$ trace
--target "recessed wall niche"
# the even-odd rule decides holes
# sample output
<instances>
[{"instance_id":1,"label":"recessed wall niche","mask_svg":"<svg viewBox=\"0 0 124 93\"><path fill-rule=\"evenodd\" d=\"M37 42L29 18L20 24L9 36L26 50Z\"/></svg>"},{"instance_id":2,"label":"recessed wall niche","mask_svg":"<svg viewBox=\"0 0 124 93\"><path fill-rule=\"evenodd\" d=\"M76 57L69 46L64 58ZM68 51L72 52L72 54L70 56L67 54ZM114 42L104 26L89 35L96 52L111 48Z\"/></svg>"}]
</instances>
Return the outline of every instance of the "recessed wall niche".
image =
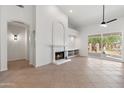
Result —
<instances>
[{"instance_id":1,"label":"recessed wall niche","mask_svg":"<svg viewBox=\"0 0 124 93\"><path fill-rule=\"evenodd\" d=\"M55 21L54 23L53 21L53 34L52 32L53 40L53 46L65 46L65 28L63 23L59 21Z\"/></svg>"}]
</instances>

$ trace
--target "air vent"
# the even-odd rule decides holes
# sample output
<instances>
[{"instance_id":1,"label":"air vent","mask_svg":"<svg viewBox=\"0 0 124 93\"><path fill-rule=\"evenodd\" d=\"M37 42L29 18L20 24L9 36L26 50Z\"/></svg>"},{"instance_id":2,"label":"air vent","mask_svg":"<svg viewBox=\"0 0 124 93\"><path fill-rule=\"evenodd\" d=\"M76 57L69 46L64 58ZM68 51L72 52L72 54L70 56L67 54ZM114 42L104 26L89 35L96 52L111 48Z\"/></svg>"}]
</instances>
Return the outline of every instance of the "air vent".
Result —
<instances>
[{"instance_id":1,"label":"air vent","mask_svg":"<svg viewBox=\"0 0 124 93\"><path fill-rule=\"evenodd\" d=\"M21 8L24 8L24 6L22 5L15 5Z\"/></svg>"}]
</instances>

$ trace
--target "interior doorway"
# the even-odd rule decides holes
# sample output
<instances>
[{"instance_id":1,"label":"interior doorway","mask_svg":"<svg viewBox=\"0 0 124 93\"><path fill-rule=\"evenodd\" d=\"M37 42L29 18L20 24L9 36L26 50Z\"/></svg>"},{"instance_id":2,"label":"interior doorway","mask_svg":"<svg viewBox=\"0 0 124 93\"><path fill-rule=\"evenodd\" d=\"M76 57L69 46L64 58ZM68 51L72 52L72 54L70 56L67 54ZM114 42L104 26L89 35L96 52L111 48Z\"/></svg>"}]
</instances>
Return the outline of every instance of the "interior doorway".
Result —
<instances>
[{"instance_id":1,"label":"interior doorway","mask_svg":"<svg viewBox=\"0 0 124 93\"><path fill-rule=\"evenodd\" d=\"M30 66L29 63L29 29L27 25L25 24L20 23L16 22L8 22L7 28L8 34L7 48L7 52L8 66L8 70L19 69L26 68Z\"/></svg>"},{"instance_id":2,"label":"interior doorway","mask_svg":"<svg viewBox=\"0 0 124 93\"><path fill-rule=\"evenodd\" d=\"M118 33L108 33L96 35L89 35L88 38L88 53L90 57L101 58L107 60L117 61L121 61L122 63L122 33L120 32L116 32Z\"/></svg>"}]
</instances>

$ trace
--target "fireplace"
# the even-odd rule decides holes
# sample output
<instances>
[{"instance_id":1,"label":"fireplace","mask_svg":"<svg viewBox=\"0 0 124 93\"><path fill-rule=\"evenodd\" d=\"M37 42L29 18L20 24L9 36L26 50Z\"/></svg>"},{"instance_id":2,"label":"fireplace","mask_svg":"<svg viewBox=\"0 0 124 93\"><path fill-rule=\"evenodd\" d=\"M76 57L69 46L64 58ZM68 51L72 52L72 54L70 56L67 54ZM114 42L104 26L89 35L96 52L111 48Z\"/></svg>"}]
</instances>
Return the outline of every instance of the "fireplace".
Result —
<instances>
[{"instance_id":1,"label":"fireplace","mask_svg":"<svg viewBox=\"0 0 124 93\"><path fill-rule=\"evenodd\" d=\"M68 51L65 50L65 47L61 46L54 46L53 49L53 55L52 60L54 64L59 65L70 61L72 60L68 59L67 55L68 57Z\"/></svg>"},{"instance_id":2,"label":"fireplace","mask_svg":"<svg viewBox=\"0 0 124 93\"><path fill-rule=\"evenodd\" d=\"M55 52L55 60L65 59L64 58L64 51L60 51L62 52Z\"/></svg>"}]
</instances>

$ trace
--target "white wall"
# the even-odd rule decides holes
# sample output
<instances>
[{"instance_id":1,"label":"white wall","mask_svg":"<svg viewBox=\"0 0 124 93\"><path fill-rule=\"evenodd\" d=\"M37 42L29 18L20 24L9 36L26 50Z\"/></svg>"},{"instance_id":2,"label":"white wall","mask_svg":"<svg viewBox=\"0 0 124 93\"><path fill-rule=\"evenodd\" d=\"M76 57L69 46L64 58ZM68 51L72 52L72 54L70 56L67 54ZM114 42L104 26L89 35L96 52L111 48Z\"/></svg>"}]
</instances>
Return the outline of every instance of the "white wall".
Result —
<instances>
[{"instance_id":1,"label":"white wall","mask_svg":"<svg viewBox=\"0 0 124 93\"><path fill-rule=\"evenodd\" d=\"M100 27L100 24L96 24L85 27L80 29L81 32L80 33L81 46L80 51L81 49L80 54L82 56L88 56L88 35L90 35L104 33L118 32L122 32L123 38L124 38L124 22L124 18L121 18L116 21L109 24L108 25L106 28L102 27ZM123 52L124 52L124 39L123 40L122 44L123 48ZM123 58L124 57L124 53L121 54L123 54Z\"/></svg>"},{"instance_id":2,"label":"white wall","mask_svg":"<svg viewBox=\"0 0 124 93\"><path fill-rule=\"evenodd\" d=\"M28 61L28 54L27 51L28 53L27 48L27 39L28 41L27 33L26 29L24 27L20 27L15 25L8 25L8 51L7 49L8 53L7 51L8 57L8 61L11 61L23 59L27 59ZM14 35L18 35L17 38L17 40L14 40Z\"/></svg>"},{"instance_id":3,"label":"white wall","mask_svg":"<svg viewBox=\"0 0 124 93\"><path fill-rule=\"evenodd\" d=\"M53 40L53 45L54 47L59 46L64 46L65 42L65 37L64 39L65 35L65 29L66 31L64 24L62 22L56 21L52 24L52 28Z\"/></svg>"},{"instance_id":4,"label":"white wall","mask_svg":"<svg viewBox=\"0 0 124 93\"><path fill-rule=\"evenodd\" d=\"M8 70L7 69L7 26L6 21L7 23L6 17L7 15L2 6L0 6L0 17L1 15L0 22L0 71Z\"/></svg>"},{"instance_id":5,"label":"white wall","mask_svg":"<svg viewBox=\"0 0 124 93\"><path fill-rule=\"evenodd\" d=\"M31 6L25 6L25 8L20 8L14 5L11 6L11 5L7 6L0 6L0 18L1 16L0 21L0 37L1 35L0 40L0 49L1 47L0 51L1 55L0 56L0 61L1 65L0 66L1 66L0 70L3 71L3 70L7 70L7 23L13 21L17 21L25 23L29 25L29 30L30 32L34 30L35 28L33 27L35 27L33 23L33 8L35 7ZM32 55L33 55L31 51L30 52L30 60L31 58L30 63L32 59L33 58ZM32 49L30 45L29 48L30 46L30 50ZM31 44L31 41L30 42Z\"/></svg>"},{"instance_id":6,"label":"white wall","mask_svg":"<svg viewBox=\"0 0 124 93\"><path fill-rule=\"evenodd\" d=\"M80 43L79 38L79 31L76 30L71 28L68 28L68 37L67 42L68 40L67 47L68 45L68 50L75 49L79 49L80 48L80 44L79 41Z\"/></svg>"},{"instance_id":7,"label":"white wall","mask_svg":"<svg viewBox=\"0 0 124 93\"><path fill-rule=\"evenodd\" d=\"M65 26L66 31L67 31L68 23L68 17L61 12L56 6L36 6L36 25L37 23L36 28L36 67L48 64L52 62L52 26L55 21L61 21Z\"/></svg>"},{"instance_id":8,"label":"white wall","mask_svg":"<svg viewBox=\"0 0 124 93\"><path fill-rule=\"evenodd\" d=\"M33 25L33 9L34 7L29 5L25 5L24 8L17 7L16 5L9 5L5 6L2 6L6 8L7 13L7 17L8 21L16 21L23 22L31 26L32 27L33 27L32 23Z\"/></svg>"}]
</instances>

